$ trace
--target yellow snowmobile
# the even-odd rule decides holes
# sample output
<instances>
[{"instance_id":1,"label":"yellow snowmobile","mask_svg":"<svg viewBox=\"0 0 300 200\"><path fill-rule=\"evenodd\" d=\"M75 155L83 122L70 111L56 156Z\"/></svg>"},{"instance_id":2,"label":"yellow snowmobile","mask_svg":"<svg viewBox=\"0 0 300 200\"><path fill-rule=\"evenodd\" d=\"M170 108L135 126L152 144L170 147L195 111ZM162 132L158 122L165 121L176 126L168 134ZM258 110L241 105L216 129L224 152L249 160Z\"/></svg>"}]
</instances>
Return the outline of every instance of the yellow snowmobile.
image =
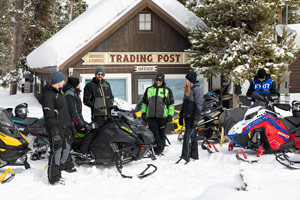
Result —
<instances>
[{"instance_id":1,"label":"yellow snowmobile","mask_svg":"<svg viewBox=\"0 0 300 200\"><path fill-rule=\"evenodd\" d=\"M29 143L25 136L20 132L18 130L16 126L11 119L4 108L0 108L0 168L10 165L11 166L23 166L27 169L31 167L27 161L27 153L30 149L28 147ZM9 167L4 173L0 175L0 183L4 183L12 180L14 176L14 173ZM5 178L9 171L11 172L11 176L6 179Z\"/></svg>"}]
</instances>

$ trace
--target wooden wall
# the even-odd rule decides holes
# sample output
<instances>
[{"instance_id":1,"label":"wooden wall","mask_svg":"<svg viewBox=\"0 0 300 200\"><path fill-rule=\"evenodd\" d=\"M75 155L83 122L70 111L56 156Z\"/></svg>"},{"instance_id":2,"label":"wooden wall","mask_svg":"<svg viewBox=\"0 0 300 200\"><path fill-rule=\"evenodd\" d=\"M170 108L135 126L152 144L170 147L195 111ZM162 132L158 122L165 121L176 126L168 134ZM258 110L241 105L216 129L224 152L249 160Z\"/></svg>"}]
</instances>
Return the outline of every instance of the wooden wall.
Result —
<instances>
[{"instance_id":1,"label":"wooden wall","mask_svg":"<svg viewBox=\"0 0 300 200\"><path fill-rule=\"evenodd\" d=\"M290 87L289 92L292 93L300 93L300 53L298 53L297 57L298 57L296 61L291 65L290 64L289 70L291 71L290 78Z\"/></svg>"},{"instance_id":2,"label":"wooden wall","mask_svg":"<svg viewBox=\"0 0 300 200\"><path fill-rule=\"evenodd\" d=\"M138 20L136 16L126 23L90 52L183 52L191 47L189 41L161 18L157 15L151 11L153 18L153 33L138 33ZM167 73L186 73L189 69L189 65L157 65L160 71ZM134 65L105 65L106 73L133 73L134 69ZM74 70L75 77L81 73L94 73L95 69L98 66L92 65L82 65L83 61L81 58L77 63L72 66L75 69L81 69L79 70Z\"/></svg>"}]
</instances>

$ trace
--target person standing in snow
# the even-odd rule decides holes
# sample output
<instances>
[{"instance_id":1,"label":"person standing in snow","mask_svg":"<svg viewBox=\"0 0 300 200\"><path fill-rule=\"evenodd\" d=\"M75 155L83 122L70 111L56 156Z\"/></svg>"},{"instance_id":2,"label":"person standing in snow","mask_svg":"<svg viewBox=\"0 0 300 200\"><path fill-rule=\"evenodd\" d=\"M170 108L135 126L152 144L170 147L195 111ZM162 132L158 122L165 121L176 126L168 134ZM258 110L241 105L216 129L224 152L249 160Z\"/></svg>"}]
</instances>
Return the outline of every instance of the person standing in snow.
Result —
<instances>
[{"instance_id":1,"label":"person standing in snow","mask_svg":"<svg viewBox=\"0 0 300 200\"><path fill-rule=\"evenodd\" d=\"M50 153L48 165L48 180L51 185L62 184L63 180L61 176L61 171L63 170L67 172L75 172L76 170L74 167L71 156L70 157L71 141L73 136L76 132L75 128L69 114L68 109L67 103L64 95L61 90L65 82L63 73L57 71L51 74L51 83L44 86L43 91L42 101L42 105L45 121L46 130L49 135L50 149Z\"/></svg>"},{"instance_id":2,"label":"person standing in snow","mask_svg":"<svg viewBox=\"0 0 300 200\"><path fill-rule=\"evenodd\" d=\"M142 114L142 120L148 124L150 129L154 135L156 147L154 147L154 151L156 155L161 155L164 151L166 139L165 130L166 130L167 122L171 122L174 114L174 100L172 90L166 86L164 73L159 72L156 77L155 82L152 86L148 87L145 92L143 97L143 101L141 110Z\"/></svg>"},{"instance_id":3,"label":"person standing in snow","mask_svg":"<svg viewBox=\"0 0 300 200\"><path fill-rule=\"evenodd\" d=\"M109 113L108 107L113 105L114 97L111 90L110 84L106 81L104 79L105 75L105 71L104 67L102 65L98 66L95 72L95 76L92 80L91 82L87 83L84 89L84 94L83 101L85 105L91 108L92 116L92 121L93 121L97 122L99 126L103 125L104 122L110 117L111 113Z\"/></svg>"},{"instance_id":4,"label":"person standing in snow","mask_svg":"<svg viewBox=\"0 0 300 200\"><path fill-rule=\"evenodd\" d=\"M254 82L251 82L246 95L247 95L247 97L250 101L254 101L254 97L253 99L252 94L253 92L257 92L260 95L266 98L268 98L269 101L273 101L278 99L280 95L277 89L276 83L271 79L270 75L266 73L265 69L259 69L253 81Z\"/></svg>"},{"instance_id":5,"label":"person standing in snow","mask_svg":"<svg viewBox=\"0 0 300 200\"><path fill-rule=\"evenodd\" d=\"M84 119L82 115L82 103L79 95L80 95L81 90L80 89L80 82L78 78L74 77L69 77L68 80L67 84L64 86L62 90L63 90L68 106L68 110L71 118L74 124L77 131L78 132L84 132L85 130L85 126L88 124Z\"/></svg>"},{"instance_id":6,"label":"person standing in snow","mask_svg":"<svg viewBox=\"0 0 300 200\"><path fill-rule=\"evenodd\" d=\"M184 96L182 108L180 114L179 124L183 127L183 121L185 121L185 131L183 140L182 151L180 158L176 163L179 163L181 159L184 159L187 163L191 160L198 160L198 145L195 131L193 131L194 126L197 124L200 118L203 100L203 91L201 90L199 81L196 81L198 75L194 72L188 72L186 76L184 91Z\"/></svg>"},{"instance_id":7,"label":"person standing in snow","mask_svg":"<svg viewBox=\"0 0 300 200\"><path fill-rule=\"evenodd\" d=\"M96 70L95 72L95 76L92 80L91 82L87 83L84 89L84 94L83 101L85 105L91 108L92 117L92 121L97 123L99 127L103 125L108 119L111 115L109 111L108 107L112 106L114 101L114 97L111 90L110 84L106 81L104 79L105 74L105 70L103 66L99 65ZM85 137L84 144L81 150L83 154L88 154L88 147L92 139L95 132L91 132Z\"/></svg>"}]
</instances>

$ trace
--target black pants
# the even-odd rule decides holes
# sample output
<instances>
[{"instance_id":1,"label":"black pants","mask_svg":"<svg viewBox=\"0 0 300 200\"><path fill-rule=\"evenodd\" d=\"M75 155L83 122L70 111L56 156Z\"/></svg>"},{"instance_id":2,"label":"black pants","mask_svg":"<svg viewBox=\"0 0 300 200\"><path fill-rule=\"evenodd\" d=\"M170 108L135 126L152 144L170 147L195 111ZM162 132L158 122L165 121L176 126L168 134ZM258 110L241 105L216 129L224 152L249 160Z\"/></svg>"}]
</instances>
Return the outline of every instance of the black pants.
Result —
<instances>
[{"instance_id":1,"label":"black pants","mask_svg":"<svg viewBox=\"0 0 300 200\"><path fill-rule=\"evenodd\" d=\"M191 160L189 158L198 159L198 150L197 135L195 130L193 129L194 121L192 118L188 118L186 119L185 120L185 127L186 129L184 134L182 150L181 158L187 161Z\"/></svg>"},{"instance_id":2,"label":"black pants","mask_svg":"<svg viewBox=\"0 0 300 200\"><path fill-rule=\"evenodd\" d=\"M53 134L55 133L52 132L50 127L46 128L49 135L50 149L50 153L48 165L48 175L49 183L52 184L60 180L61 175L61 171L65 169L69 169L74 167L70 153L73 138L72 133L72 131L70 127L58 127L58 133Z\"/></svg>"},{"instance_id":3,"label":"black pants","mask_svg":"<svg viewBox=\"0 0 300 200\"><path fill-rule=\"evenodd\" d=\"M81 152L85 154L89 153L90 151L89 146L90 148L90 144L96 132L95 130L88 132L85 137L81 145ZM105 116L94 116L93 121L97 123L99 127L103 126L103 125L106 121L107 120Z\"/></svg>"},{"instance_id":4,"label":"black pants","mask_svg":"<svg viewBox=\"0 0 300 200\"><path fill-rule=\"evenodd\" d=\"M149 127L149 128L154 135L155 139L155 144L158 146L154 147L154 151L156 154L160 154L163 152L166 145L165 143L166 141L166 137L165 133L166 127L167 124L166 119L162 118L157 118L153 117L155 118L148 118L147 120Z\"/></svg>"}]
</instances>

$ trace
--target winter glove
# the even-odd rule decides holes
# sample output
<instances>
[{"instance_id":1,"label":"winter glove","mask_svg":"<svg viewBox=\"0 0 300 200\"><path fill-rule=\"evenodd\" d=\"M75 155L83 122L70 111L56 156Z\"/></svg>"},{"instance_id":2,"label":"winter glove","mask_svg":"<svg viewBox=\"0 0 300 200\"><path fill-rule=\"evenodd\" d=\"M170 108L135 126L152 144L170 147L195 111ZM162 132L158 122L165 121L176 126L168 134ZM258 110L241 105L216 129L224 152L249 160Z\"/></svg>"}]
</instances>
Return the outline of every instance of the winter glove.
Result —
<instances>
[{"instance_id":1,"label":"winter glove","mask_svg":"<svg viewBox=\"0 0 300 200\"><path fill-rule=\"evenodd\" d=\"M265 94L264 97L267 101L273 101L272 96L271 94Z\"/></svg>"},{"instance_id":2,"label":"winter glove","mask_svg":"<svg viewBox=\"0 0 300 200\"><path fill-rule=\"evenodd\" d=\"M173 117L169 115L167 118L167 123L169 123L173 121Z\"/></svg>"},{"instance_id":3,"label":"winter glove","mask_svg":"<svg viewBox=\"0 0 300 200\"><path fill-rule=\"evenodd\" d=\"M183 126L183 118L181 116L179 119L179 125Z\"/></svg>"},{"instance_id":4,"label":"winter glove","mask_svg":"<svg viewBox=\"0 0 300 200\"><path fill-rule=\"evenodd\" d=\"M142 113L142 118L141 116L142 120L143 121L146 123L147 123L147 118L146 113Z\"/></svg>"}]
</instances>

